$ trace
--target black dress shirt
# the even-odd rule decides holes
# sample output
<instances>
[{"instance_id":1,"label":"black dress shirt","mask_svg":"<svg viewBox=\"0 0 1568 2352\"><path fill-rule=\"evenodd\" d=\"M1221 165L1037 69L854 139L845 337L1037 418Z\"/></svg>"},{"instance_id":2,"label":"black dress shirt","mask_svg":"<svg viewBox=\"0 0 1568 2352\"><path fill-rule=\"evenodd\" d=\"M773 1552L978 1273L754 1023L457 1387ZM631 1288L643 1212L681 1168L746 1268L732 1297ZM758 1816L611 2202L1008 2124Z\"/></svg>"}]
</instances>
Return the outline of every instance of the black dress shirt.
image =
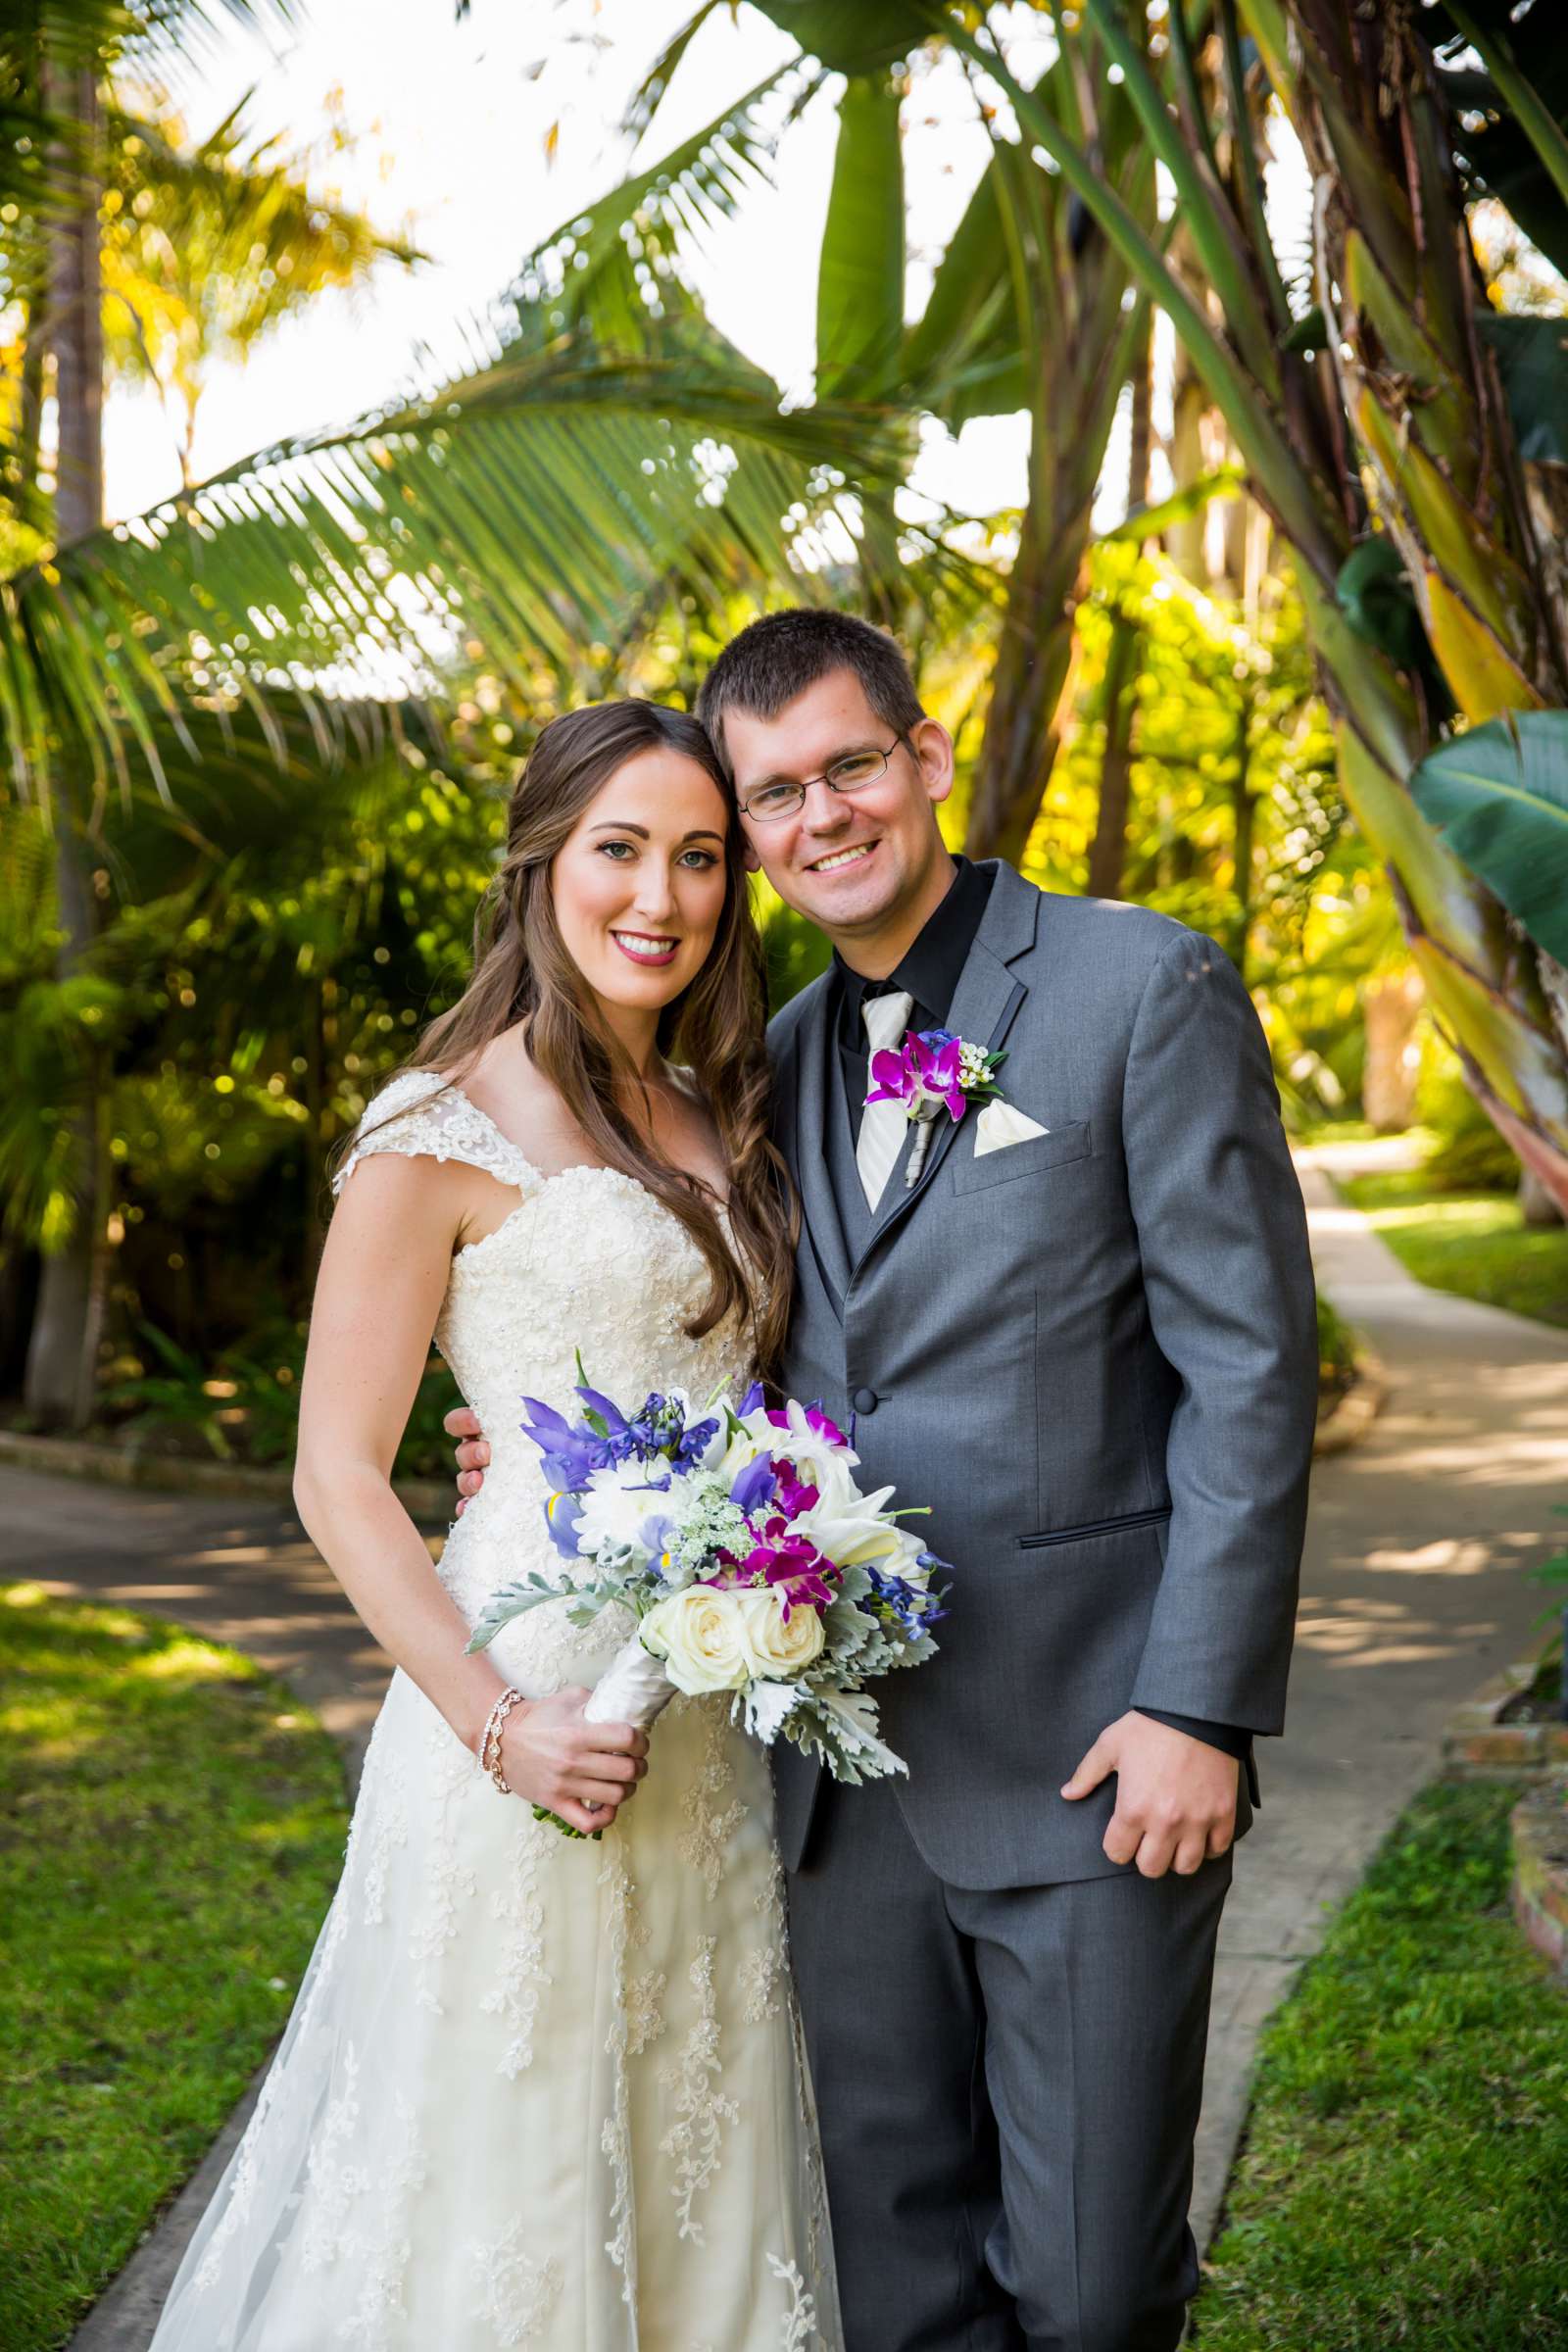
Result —
<instances>
[{"instance_id":1,"label":"black dress shirt","mask_svg":"<svg viewBox=\"0 0 1568 2352\"><path fill-rule=\"evenodd\" d=\"M868 1083L868 1043L861 1010L867 997L905 991L914 1001L909 1026L920 1031L944 1026L990 896L991 873L960 857L955 860L957 870L952 887L892 974L882 982L869 981L853 970L835 950L833 961L838 1003L831 1028L838 1041L853 1138L858 1142Z\"/></svg>"},{"instance_id":2,"label":"black dress shirt","mask_svg":"<svg viewBox=\"0 0 1568 2352\"><path fill-rule=\"evenodd\" d=\"M869 1049L861 1013L867 996L906 991L914 1002L909 1026L918 1030L945 1027L956 988L985 912L992 883L992 873L959 856L954 884L895 969L883 982L870 981L853 970L835 950L833 963L836 1000L829 1031L836 1037L853 1136L858 1141L868 1084ZM1247 1762L1253 1803L1257 1802L1255 1778L1250 1769L1251 1734L1245 1729L1143 1707L1137 1711Z\"/></svg>"}]
</instances>

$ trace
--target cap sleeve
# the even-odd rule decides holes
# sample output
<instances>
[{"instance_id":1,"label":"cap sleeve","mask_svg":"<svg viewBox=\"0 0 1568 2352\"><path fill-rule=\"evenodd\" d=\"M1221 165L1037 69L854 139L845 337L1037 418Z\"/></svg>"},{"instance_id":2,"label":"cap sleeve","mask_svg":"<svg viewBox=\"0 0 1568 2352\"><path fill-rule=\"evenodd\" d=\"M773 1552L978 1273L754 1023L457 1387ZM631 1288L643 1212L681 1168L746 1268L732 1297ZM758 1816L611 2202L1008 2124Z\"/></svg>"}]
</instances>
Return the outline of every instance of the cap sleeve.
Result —
<instances>
[{"instance_id":1,"label":"cap sleeve","mask_svg":"<svg viewBox=\"0 0 1568 2352\"><path fill-rule=\"evenodd\" d=\"M384 1152L461 1160L493 1175L502 1183L529 1193L542 1181L537 1170L482 1111L437 1071L412 1070L399 1073L372 1099L359 1124L351 1150L330 1181L336 1198L358 1165L366 1158Z\"/></svg>"}]
</instances>

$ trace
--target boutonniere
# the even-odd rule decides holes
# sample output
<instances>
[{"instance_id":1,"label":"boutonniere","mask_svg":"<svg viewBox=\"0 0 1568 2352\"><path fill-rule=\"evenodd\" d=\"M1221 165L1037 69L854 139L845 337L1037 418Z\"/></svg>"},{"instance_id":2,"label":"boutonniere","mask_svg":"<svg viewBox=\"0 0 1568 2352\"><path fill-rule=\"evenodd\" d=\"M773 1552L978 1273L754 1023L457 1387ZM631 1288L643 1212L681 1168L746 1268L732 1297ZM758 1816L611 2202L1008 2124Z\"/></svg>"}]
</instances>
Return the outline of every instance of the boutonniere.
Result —
<instances>
[{"instance_id":1,"label":"boutonniere","mask_svg":"<svg viewBox=\"0 0 1568 2352\"><path fill-rule=\"evenodd\" d=\"M879 1050L869 1063L872 1085L865 1099L865 1106L888 1102L902 1102L907 1118L920 1127L904 1175L906 1189L918 1181L929 1148L934 1123L945 1108L955 1124L962 1119L971 1103L982 1105L976 1152L998 1148L999 1143L1045 1131L1003 1102L995 1075L1006 1055L969 1043L948 1030L907 1033L901 1051ZM1004 1113L1010 1131L992 1142L987 1130L988 1118L994 1126Z\"/></svg>"}]
</instances>

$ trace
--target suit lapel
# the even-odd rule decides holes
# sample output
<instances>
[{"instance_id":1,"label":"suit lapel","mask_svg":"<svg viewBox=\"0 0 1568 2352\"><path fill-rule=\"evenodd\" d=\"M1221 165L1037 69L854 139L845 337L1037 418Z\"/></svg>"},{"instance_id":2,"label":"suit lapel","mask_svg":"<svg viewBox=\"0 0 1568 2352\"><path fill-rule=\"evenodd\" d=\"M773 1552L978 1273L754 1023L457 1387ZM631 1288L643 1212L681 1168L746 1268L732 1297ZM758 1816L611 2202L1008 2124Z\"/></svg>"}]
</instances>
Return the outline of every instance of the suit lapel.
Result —
<instances>
[{"instance_id":1,"label":"suit lapel","mask_svg":"<svg viewBox=\"0 0 1568 2352\"><path fill-rule=\"evenodd\" d=\"M1008 966L1032 948L1041 895L1004 863L996 873L987 909L956 989L945 1026L956 1036L999 1052L1028 991ZM920 1174L912 1188L903 1180L909 1145L888 1180L871 1234L856 1265L855 1271L900 1223L928 1189L961 1127L979 1114L971 1107L960 1122L941 1113Z\"/></svg>"},{"instance_id":2,"label":"suit lapel","mask_svg":"<svg viewBox=\"0 0 1568 2352\"><path fill-rule=\"evenodd\" d=\"M842 1319L850 1270L849 1256L827 1162L827 1124L834 1107L827 1095L827 1064L832 1042L828 1034L829 989L819 984L795 1032L795 1078L792 1090L793 1147L789 1153L800 1194L806 1235L833 1306Z\"/></svg>"}]
</instances>

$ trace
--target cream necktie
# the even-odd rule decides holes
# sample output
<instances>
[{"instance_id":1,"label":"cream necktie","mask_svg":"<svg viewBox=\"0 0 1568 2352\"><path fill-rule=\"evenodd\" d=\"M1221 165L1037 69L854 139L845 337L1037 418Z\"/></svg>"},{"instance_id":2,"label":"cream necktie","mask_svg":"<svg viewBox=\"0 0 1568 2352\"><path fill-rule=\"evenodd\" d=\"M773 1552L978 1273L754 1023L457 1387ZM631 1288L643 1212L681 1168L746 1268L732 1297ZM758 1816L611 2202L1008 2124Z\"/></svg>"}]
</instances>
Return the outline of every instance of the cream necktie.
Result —
<instances>
[{"instance_id":1,"label":"cream necktie","mask_svg":"<svg viewBox=\"0 0 1568 2352\"><path fill-rule=\"evenodd\" d=\"M908 1120L902 1102L885 1102L866 1105L862 1111L856 1155L858 1169L867 1203L874 1211L903 1148ZM902 1045L913 1008L913 998L906 992L897 991L864 999L861 1009L871 1056L884 1050L895 1050Z\"/></svg>"}]
</instances>

